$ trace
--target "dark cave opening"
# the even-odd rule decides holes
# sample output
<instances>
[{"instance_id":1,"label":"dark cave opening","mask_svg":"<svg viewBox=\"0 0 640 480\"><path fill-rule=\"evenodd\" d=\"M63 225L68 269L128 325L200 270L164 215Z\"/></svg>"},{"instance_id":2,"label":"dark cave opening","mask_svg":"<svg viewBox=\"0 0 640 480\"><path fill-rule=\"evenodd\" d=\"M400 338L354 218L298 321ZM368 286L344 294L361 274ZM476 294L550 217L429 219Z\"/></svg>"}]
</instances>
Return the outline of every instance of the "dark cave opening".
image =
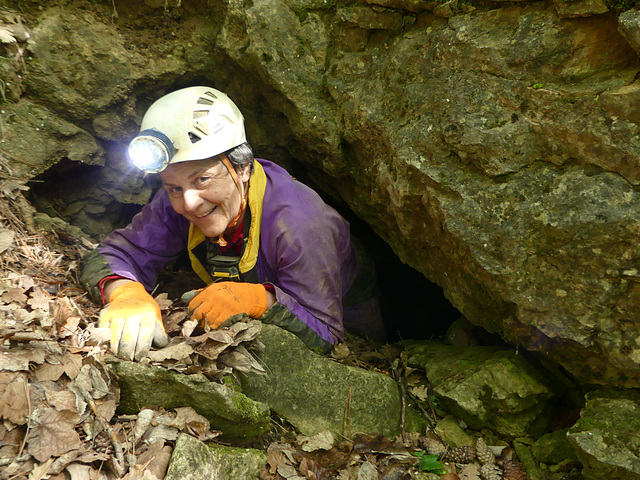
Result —
<instances>
[{"instance_id":1,"label":"dark cave opening","mask_svg":"<svg viewBox=\"0 0 640 480\"><path fill-rule=\"evenodd\" d=\"M375 262L377 282L382 313L389 342L411 339L419 340L440 337L444 335L451 324L462 316L445 296L441 287L427 279L423 274L401 261L388 243L375 233L370 226L347 208L333 205L341 215L349 221L353 234L362 241Z\"/></svg>"}]
</instances>

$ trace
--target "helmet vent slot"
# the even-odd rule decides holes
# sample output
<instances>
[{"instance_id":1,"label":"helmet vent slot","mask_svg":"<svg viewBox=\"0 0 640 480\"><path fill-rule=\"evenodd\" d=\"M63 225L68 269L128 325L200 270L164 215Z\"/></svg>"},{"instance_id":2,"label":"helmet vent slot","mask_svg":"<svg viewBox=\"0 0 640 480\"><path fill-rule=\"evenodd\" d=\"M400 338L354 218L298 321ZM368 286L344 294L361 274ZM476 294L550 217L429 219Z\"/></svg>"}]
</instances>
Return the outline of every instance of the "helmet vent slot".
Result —
<instances>
[{"instance_id":1,"label":"helmet vent slot","mask_svg":"<svg viewBox=\"0 0 640 480\"><path fill-rule=\"evenodd\" d=\"M192 144L196 143L201 140L201 137L200 137L192 132L189 132L188 134Z\"/></svg>"},{"instance_id":2,"label":"helmet vent slot","mask_svg":"<svg viewBox=\"0 0 640 480\"><path fill-rule=\"evenodd\" d=\"M195 110L193 113L193 118L196 119L202 118L207 116L209 115L209 111L207 110Z\"/></svg>"},{"instance_id":3,"label":"helmet vent slot","mask_svg":"<svg viewBox=\"0 0 640 480\"><path fill-rule=\"evenodd\" d=\"M206 91L204 94L214 99L218 99L218 96L211 91ZM203 99L201 96L200 99Z\"/></svg>"},{"instance_id":4,"label":"helmet vent slot","mask_svg":"<svg viewBox=\"0 0 640 480\"><path fill-rule=\"evenodd\" d=\"M215 100L207 98L201 97L199 97L197 101L197 104L202 105L213 105L214 101Z\"/></svg>"}]
</instances>

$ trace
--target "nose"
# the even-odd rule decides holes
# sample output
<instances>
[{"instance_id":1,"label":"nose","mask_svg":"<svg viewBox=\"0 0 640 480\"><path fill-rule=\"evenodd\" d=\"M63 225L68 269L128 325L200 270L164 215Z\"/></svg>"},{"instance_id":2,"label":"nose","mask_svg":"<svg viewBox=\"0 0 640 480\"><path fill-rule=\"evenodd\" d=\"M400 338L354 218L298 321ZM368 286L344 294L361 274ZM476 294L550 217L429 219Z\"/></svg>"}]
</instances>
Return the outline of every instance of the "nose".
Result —
<instances>
[{"instance_id":1,"label":"nose","mask_svg":"<svg viewBox=\"0 0 640 480\"><path fill-rule=\"evenodd\" d=\"M201 199L198 190L194 189L186 189L183 194L184 206L186 212L191 213L196 212L201 202Z\"/></svg>"}]
</instances>

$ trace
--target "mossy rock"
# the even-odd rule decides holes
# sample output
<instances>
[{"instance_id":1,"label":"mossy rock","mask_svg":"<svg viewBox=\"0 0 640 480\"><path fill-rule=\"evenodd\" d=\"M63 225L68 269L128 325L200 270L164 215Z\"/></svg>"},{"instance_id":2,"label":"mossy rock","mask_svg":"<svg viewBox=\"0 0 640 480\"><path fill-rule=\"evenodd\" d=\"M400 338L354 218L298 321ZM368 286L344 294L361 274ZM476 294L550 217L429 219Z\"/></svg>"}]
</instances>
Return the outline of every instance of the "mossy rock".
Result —
<instances>
[{"instance_id":1,"label":"mossy rock","mask_svg":"<svg viewBox=\"0 0 640 480\"><path fill-rule=\"evenodd\" d=\"M581 418L568 432L568 439L573 444L584 467L583 476L588 480L640 480L640 392L633 390L618 390L616 391L598 391L587 394L585 407L581 412Z\"/></svg>"},{"instance_id":2,"label":"mossy rock","mask_svg":"<svg viewBox=\"0 0 640 480\"><path fill-rule=\"evenodd\" d=\"M260 472L267 462L267 455L263 452L253 449L249 449L229 447L216 444L206 444L187 434L181 434L178 438L164 480L200 480L204 479L215 480L249 480L258 479Z\"/></svg>"},{"instance_id":3,"label":"mossy rock","mask_svg":"<svg viewBox=\"0 0 640 480\"><path fill-rule=\"evenodd\" d=\"M240 375L242 390L247 396L269 405L273 411L291 423L303 434L311 436L326 430L338 435L348 435L355 433L383 434L389 437L395 437L401 433L402 400L399 387L393 379L380 373L341 364L311 351L293 334L273 325L264 325L259 338L267 347L256 355L268 371L268 376L250 375ZM424 420L410 408L406 409L405 428L410 431L421 431L424 427Z\"/></svg>"},{"instance_id":4,"label":"mossy rock","mask_svg":"<svg viewBox=\"0 0 640 480\"><path fill-rule=\"evenodd\" d=\"M123 413L136 414L145 406L160 406L166 409L189 406L208 419L212 428L222 431L224 436L231 439L243 439L257 436L268 431L270 419L269 407L263 403L251 399L239 392L220 384L212 382L203 375L187 375L160 367L142 365L138 363L116 359L112 359L109 363L118 378L121 394L118 410Z\"/></svg>"}]
</instances>

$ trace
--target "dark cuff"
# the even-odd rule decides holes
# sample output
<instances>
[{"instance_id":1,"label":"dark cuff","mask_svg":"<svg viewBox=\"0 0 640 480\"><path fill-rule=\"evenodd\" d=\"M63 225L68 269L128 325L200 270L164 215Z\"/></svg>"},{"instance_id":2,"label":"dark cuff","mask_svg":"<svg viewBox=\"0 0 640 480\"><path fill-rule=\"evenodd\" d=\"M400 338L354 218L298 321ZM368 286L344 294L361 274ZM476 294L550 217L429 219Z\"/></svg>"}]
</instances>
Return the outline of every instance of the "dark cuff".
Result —
<instances>
[{"instance_id":1,"label":"dark cuff","mask_svg":"<svg viewBox=\"0 0 640 480\"><path fill-rule=\"evenodd\" d=\"M264 323L278 326L294 334L302 340L308 348L318 351L325 354L332 350L333 345L323 339L313 330L307 325L299 319L283 305L276 302L273 306L266 311L259 319Z\"/></svg>"},{"instance_id":2,"label":"dark cuff","mask_svg":"<svg viewBox=\"0 0 640 480\"><path fill-rule=\"evenodd\" d=\"M114 275L114 273L104 257L100 254L97 248L88 253L83 262L81 274L79 279L82 286L89 294L93 301L98 304L102 304L102 295L100 287L100 283L103 278Z\"/></svg>"}]
</instances>

